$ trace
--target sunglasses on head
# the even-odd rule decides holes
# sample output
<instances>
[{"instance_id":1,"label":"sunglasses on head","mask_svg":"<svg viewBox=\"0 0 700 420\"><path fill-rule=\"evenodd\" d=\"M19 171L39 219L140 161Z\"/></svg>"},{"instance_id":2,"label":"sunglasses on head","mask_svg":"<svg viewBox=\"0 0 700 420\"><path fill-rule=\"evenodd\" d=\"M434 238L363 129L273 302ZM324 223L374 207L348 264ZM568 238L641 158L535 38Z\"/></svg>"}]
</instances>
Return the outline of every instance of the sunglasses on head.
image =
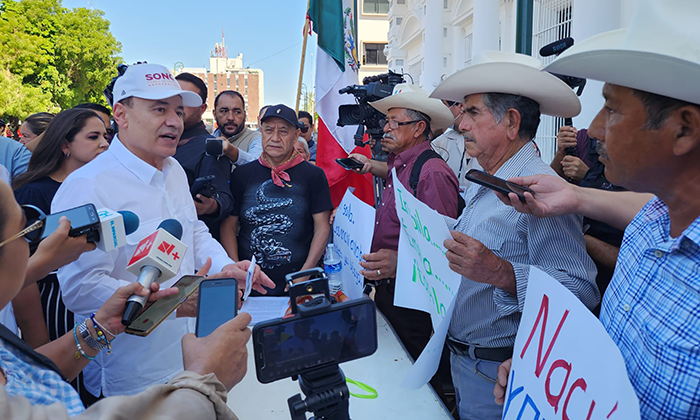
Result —
<instances>
[{"instance_id":1,"label":"sunglasses on head","mask_svg":"<svg viewBox=\"0 0 700 420\"><path fill-rule=\"evenodd\" d=\"M22 205L22 207L26 220L25 228L15 235L0 243L0 247L1 247L20 237L24 237L27 242L31 245L36 245L41 240L45 225L46 214L42 210L32 205Z\"/></svg>"}]
</instances>

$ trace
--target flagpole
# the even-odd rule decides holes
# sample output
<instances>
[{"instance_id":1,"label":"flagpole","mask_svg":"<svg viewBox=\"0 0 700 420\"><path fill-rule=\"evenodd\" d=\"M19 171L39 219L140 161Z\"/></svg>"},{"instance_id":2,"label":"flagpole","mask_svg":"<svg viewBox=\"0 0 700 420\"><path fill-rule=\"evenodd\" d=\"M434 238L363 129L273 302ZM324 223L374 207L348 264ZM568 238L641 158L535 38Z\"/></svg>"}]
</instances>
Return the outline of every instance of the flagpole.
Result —
<instances>
[{"instance_id":1,"label":"flagpole","mask_svg":"<svg viewBox=\"0 0 700 420\"><path fill-rule=\"evenodd\" d=\"M305 57L307 42L309 25L309 21L306 16L308 16L308 12L310 5L310 0L307 0L307 5L305 17L305 21L303 33L303 42L299 74L298 83L295 111L298 115L299 109L300 99L302 83L303 73L305 61Z\"/></svg>"}]
</instances>

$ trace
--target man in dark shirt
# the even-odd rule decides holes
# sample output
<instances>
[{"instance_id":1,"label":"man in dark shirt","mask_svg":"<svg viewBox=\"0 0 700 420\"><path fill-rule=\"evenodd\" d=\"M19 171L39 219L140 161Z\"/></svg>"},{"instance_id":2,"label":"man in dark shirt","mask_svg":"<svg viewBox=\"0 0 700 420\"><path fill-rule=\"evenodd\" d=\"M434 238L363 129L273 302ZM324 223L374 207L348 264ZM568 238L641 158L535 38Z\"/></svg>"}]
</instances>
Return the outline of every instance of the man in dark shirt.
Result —
<instances>
[{"instance_id":1,"label":"man in dark shirt","mask_svg":"<svg viewBox=\"0 0 700 420\"><path fill-rule=\"evenodd\" d=\"M189 73L181 73L175 77L182 89L197 93L202 99L202 106L193 108L185 106L184 130L174 156L186 172L190 189L197 178L214 175L212 194L211 198L198 193L195 197L195 204L198 216L207 226L215 239L219 240L219 230L221 221L228 216L233 206L229 185L231 169L231 164L229 159L206 155L205 150L206 138L214 138L206 129L202 116L207 107L207 87L201 79Z\"/></svg>"}]
</instances>

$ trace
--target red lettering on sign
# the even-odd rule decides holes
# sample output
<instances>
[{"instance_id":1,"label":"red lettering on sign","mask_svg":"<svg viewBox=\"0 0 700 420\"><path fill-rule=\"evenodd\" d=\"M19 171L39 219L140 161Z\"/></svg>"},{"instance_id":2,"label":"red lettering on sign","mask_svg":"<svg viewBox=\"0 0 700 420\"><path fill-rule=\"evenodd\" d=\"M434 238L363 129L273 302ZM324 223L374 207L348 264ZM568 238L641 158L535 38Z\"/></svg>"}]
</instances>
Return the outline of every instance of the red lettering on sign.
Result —
<instances>
[{"instance_id":1,"label":"red lettering on sign","mask_svg":"<svg viewBox=\"0 0 700 420\"><path fill-rule=\"evenodd\" d=\"M573 384L569 391L563 407L562 416L562 420L570 420L567 411L568 405L574 390L578 388L585 392L587 388L587 382L582 378L578 378ZM590 420L593 410L595 406L595 399L591 403L588 414L585 420Z\"/></svg>"},{"instance_id":2,"label":"red lettering on sign","mask_svg":"<svg viewBox=\"0 0 700 420\"><path fill-rule=\"evenodd\" d=\"M176 252L174 252L172 256L175 261L179 259L180 258L178 253Z\"/></svg>"},{"instance_id":3,"label":"red lettering on sign","mask_svg":"<svg viewBox=\"0 0 700 420\"><path fill-rule=\"evenodd\" d=\"M545 383L545 393L548 403L554 408L554 412L557 413L558 409L558 405L566 387L572 368L571 364L562 359L557 359L551 366L548 372L547 377ZM552 375L553 371L558 368L562 368L566 370L566 375L562 384L559 392L557 395L553 395L550 391L551 391L550 382Z\"/></svg>"},{"instance_id":4,"label":"red lettering on sign","mask_svg":"<svg viewBox=\"0 0 700 420\"><path fill-rule=\"evenodd\" d=\"M532 330L521 353L520 357L522 359L531 341L534 336L541 319L542 319L542 326L540 331L539 342L535 372L536 377L539 377L543 369L565 321L569 314L569 310L565 311L553 336L545 353L544 358L542 358L542 352L544 344L544 338L548 316L549 302L549 297L545 294L542 300L539 312Z\"/></svg>"},{"instance_id":5,"label":"red lettering on sign","mask_svg":"<svg viewBox=\"0 0 700 420\"><path fill-rule=\"evenodd\" d=\"M158 246L158 250L167 254L168 256L171 253L175 246L164 241Z\"/></svg>"}]
</instances>

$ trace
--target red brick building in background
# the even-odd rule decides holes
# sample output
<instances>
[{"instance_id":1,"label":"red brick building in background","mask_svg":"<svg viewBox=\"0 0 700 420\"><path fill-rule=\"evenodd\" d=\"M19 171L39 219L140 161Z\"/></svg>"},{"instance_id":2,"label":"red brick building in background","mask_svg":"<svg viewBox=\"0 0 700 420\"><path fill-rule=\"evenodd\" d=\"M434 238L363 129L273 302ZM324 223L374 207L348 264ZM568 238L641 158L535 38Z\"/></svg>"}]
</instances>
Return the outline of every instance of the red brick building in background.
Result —
<instances>
[{"instance_id":1,"label":"red brick building in background","mask_svg":"<svg viewBox=\"0 0 700 420\"><path fill-rule=\"evenodd\" d=\"M240 52L236 58L228 58L225 43L223 39L221 44L215 44L214 50L210 52L209 71L205 68L182 67L174 70L176 74L183 72L191 73L202 79L206 83L208 90L208 107L203 116L203 120L210 128L214 126L213 110L215 97L221 92L227 90L234 90L239 92L245 97L247 117L246 125L251 128L257 128L257 116L260 109L264 104L264 86L263 71L259 69L243 68L243 56Z\"/></svg>"}]
</instances>

